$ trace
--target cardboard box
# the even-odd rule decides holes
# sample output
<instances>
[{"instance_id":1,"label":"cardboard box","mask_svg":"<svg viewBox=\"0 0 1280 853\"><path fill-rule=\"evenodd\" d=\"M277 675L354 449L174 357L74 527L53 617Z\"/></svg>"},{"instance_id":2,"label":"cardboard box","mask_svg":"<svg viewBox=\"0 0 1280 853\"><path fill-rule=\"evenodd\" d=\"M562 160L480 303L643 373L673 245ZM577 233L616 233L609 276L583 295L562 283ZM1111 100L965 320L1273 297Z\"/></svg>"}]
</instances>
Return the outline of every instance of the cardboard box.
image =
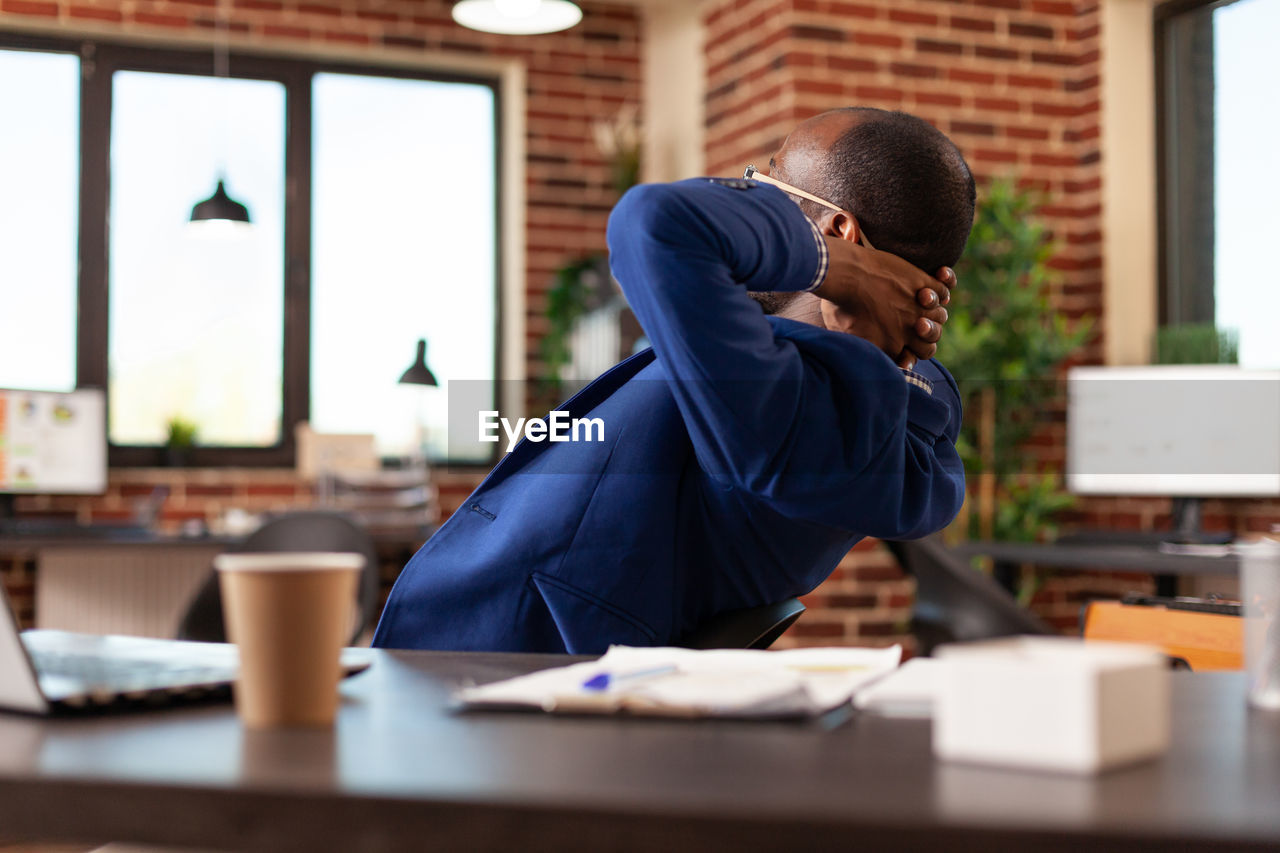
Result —
<instances>
[{"instance_id":1,"label":"cardboard box","mask_svg":"<svg viewBox=\"0 0 1280 853\"><path fill-rule=\"evenodd\" d=\"M1164 655L1156 648L1141 645L1094 642L1052 637L1022 637L940 647L934 654L944 661L934 712L933 741L935 753L940 759L1075 773L1090 773L1155 757L1166 751L1169 739L1169 673Z\"/></svg>"}]
</instances>

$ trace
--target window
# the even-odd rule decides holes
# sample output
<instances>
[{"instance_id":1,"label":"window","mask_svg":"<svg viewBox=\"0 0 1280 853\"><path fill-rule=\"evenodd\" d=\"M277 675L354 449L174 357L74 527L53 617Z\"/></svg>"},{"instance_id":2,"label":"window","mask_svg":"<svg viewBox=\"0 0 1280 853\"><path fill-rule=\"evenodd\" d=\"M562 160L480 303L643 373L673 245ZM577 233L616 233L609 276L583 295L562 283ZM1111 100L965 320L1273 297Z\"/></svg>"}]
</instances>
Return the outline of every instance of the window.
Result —
<instances>
[{"instance_id":1,"label":"window","mask_svg":"<svg viewBox=\"0 0 1280 853\"><path fill-rule=\"evenodd\" d=\"M168 419L176 415L198 425L201 445L267 447L280 443L284 298L283 277L285 91L279 82L117 70L112 83L108 338L110 441L118 445L162 444ZM230 195L248 205L254 227L227 229L187 222L193 203L210 195L218 177L226 177Z\"/></svg>"},{"instance_id":2,"label":"window","mask_svg":"<svg viewBox=\"0 0 1280 853\"><path fill-rule=\"evenodd\" d=\"M495 254L494 97L491 88L475 85L322 73L313 82L311 407L313 428L326 433L374 432L384 454L407 454L424 438L436 459L447 455L444 390L393 384L414 359L418 338L429 341L428 366L440 380L491 378L495 368ZM426 435L416 435L421 417Z\"/></svg>"},{"instance_id":3,"label":"window","mask_svg":"<svg viewBox=\"0 0 1280 853\"><path fill-rule=\"evenodd\" d=\"M420 339L428 340L428 362L440 381L494 379L497 361L498 103L493 79L232 55L228 77L213 77L209 51L171 51L0 34L0 114L20 117L23 135L0 134L0 196L24 200L0 211L0 385L44 388L107 387L112 465L160 464L166 423L174 415L193 421L200 430L193 465L293 464L293 426L306 419L319 431L374 433L383 455L402 455L418 444L421 419L437 460L446 452L442 390L423 406L421 386L396 386ZM247 232L221 233L187 223L193 205L210 195L221 177L230 195L248 206L253 225Z\"/></svg>"},{"instance_id":4,"label":"window","mask_svg":"<svg viewBox=\"0 0 1280 853\"><path fill-rule=\"evenodd\" d=\"M1272 320L1280 311L1280 290L1270 280L1274 236L1280 232L1280 174L1274 167L1274 140L1280 136L1280 114L1269 106L1276 80L1280 80L1280 55L1274 49L1274 35L1280 31L1280 0L1241 0L1231 3L1168 3L1157 11L1157 77L1160 90L1159 110L1162 321L1164 325L1211 324L1237 334L1239 363L1251 367L1280 367L1280 337L1273 334Z\"/></svg>"},{"instance_id":5,"label":"window","mask_svg":"<svg viewBox=\"0 0 1280 853\"><path fill-rule=\"evenodd\" d=\"M0 387L68 391L75 386L76 332L76 258L78 206L79 60L75 55L0 49L0 112L6 128L0 134L0 242Z\"/></svg>"}]
</instances>

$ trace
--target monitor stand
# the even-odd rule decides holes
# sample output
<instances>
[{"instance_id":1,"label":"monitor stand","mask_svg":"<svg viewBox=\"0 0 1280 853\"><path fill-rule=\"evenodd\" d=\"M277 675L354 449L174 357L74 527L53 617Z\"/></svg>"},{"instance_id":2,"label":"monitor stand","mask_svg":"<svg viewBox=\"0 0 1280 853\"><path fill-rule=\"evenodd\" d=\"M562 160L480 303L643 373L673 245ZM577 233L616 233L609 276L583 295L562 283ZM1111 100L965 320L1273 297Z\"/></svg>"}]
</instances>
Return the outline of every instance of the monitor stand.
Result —
<instances>
[{"instance_id":1,"label":"monitor stand","mask_svg":"<svg viewBox=\"0 0 1280 853\"><path fill-rule=\"evenodd\" d=\"M1174 529L1166 541L1176 545L1223 545L1232 543L1235 537L1230 531L1206 531L1202 530L1203 506L1203 498L1174 498L1172 506Z\"/></svg>"}]
</instances>

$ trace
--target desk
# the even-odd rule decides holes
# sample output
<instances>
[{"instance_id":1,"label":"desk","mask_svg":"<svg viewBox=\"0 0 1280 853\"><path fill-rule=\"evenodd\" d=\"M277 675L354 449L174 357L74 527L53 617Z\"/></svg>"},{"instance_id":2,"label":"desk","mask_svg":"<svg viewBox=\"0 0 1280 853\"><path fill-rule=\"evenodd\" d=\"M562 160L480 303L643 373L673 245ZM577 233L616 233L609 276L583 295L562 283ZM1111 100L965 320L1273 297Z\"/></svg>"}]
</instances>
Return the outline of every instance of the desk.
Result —
<instances>
[{"instance_id":1,"label":"desk","mask_svg":"<svg viewBox=\"0 0 1280 853\"><path fill-rule=\"evenodd\" d=\"M1041 565L1051 567L1101 571L1132 571L1173 575L1204 575L1237 576L1240 562L1234 554L1220 557L1163 553L1154 546L1110 544L1051 544L975 541L955 545L953 551L962 557L987 556L1000 563Z\"/></svg>"},{"instance_id":2,"label":"desk","mask_svg":"<svg viewBox=\"0 0 1280 853\"><path fill-rule=\"evenodd\" d=\"M1280 842L1280 717L1246 713L1242 678L1232 673L1175 675L1175 746L1166 758L1091 780L934 763L928 722L863 717L829 732L814 725L554 717L515 713L450 714L445 708L450 687L468 679L482 682L567 661L558 657L451 653L380 653L371 671L347 682L336 732L244 733L228 705L86 720L41 720L0 716L0 831L11 841L28 839L143 842L258 851L668 851L975 850L1151 850L1163 845L1219 851Z\"/></svg>"},{"instance_id":3,"label":"desk","mask_svg":"<svg viewBox=\"0 0 1280 853\"><path fill-rule=\"evenodd\" d=\"M1212 576L1236 578L1240 569L1237 555L1211 556L1163 553L1155 543L1142 545L1111 543L1096 544L1076 543L1031 543L978 541L962 543L954 547L954 552L965 558L977 556L990 557L995 563L993 576L1012 593L1017 593L1017 566L1024 564L1089 571L1138 571L1156 575L1156 594L1171 597L1178 594L1178 576Z\"/></svg>"}]
</instances>

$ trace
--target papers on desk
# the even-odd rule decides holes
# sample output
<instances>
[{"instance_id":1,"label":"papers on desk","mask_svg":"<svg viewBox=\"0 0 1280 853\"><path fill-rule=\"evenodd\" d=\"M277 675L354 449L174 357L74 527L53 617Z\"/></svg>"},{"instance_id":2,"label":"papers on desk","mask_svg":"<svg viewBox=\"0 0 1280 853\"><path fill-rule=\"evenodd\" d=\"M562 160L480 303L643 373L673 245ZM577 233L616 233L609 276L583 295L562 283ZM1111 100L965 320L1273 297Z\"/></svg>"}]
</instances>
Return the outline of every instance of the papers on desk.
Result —
<instances>
[{"instance_id":1,"label":"papers on desk","mask_svg":"<svg viewBox=\"0 0 1280 853\"><path fill-rule=\"evenodd\" d=\"M815 716L848 702L856 690L896 668L901 658L901 646L883 649L827 648L778 651L726 650L697 651L673 648L638 648L614 646L599 660L538 672L504 681L459 690L455 697L463 708L529 708L561 713L629 713L645 715L689 717L778 718Z\"/></svg>"},{"instance_id":2,"label":"papers on desk","mask_svg":"<svg viewBox=\"0 0 1280 853\"><path fill-rule=\"evenodd\" d=\"M886 716L910 718L931 718L935 699L939 689L942 662L933 658L916 657L908 661L895 671L857 691L853 700L855 706L859 711Z\"/></svg>"}]
</instances>

